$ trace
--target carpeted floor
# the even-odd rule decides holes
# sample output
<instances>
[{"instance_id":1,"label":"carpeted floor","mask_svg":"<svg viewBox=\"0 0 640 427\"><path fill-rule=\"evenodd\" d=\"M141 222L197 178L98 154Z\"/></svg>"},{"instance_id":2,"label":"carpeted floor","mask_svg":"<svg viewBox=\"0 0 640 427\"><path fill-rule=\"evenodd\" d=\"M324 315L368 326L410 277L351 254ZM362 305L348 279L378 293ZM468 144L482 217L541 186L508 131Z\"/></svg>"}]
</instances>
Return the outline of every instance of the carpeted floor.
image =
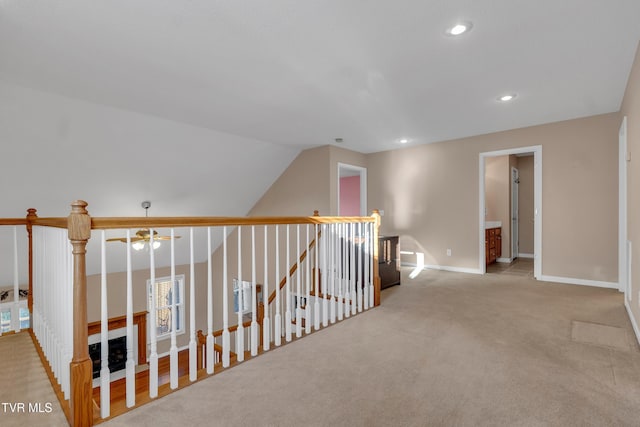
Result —
<instances>
[{"instance_id":1,"label":"carpeted floor","mask_svg":"<svg viewBox=\"0 0 640 427\"><path fill-rule=\"evenodd\" d=\"M622 295L614 290L539 282L515 275L470 275L432 271L424 272L411 281L403 271L403 285L383 290L381 307L345 321L157 401L108 422L107 426L167 426L172 425L269 426L472 426L579 426L638 425L640 418L640 354L623 305ZM582 327L575 335L575 322L621 329L626 346L613 346L597 341L599 328Z\"/></svg>"},{"instance_id":2,"label":"carpeted floor","mask_svg":"<svg viewBox=\"0 0 640 427\"><path fill-rule=\"evenodd\" d=\"M67 426L67 421L33 344L31 337L26 331L13 335L7 335L0 338L0 426Z\"/></svg>"},{"instance_id":3,"label":"carpeted floor","mask_svg":"<svg viewBox=\"0 0 640 427\"><path fill-rule=\"evenodd\" d=\"M412 281L405 270L402 285L383 290L381 306L285 346L107 422L104 426L301 426L638 426L640 418L640 353L619 292L615 290L540 282L524 276L506 274L481 276L426 270Z\"/></svg>"}]
</instances>

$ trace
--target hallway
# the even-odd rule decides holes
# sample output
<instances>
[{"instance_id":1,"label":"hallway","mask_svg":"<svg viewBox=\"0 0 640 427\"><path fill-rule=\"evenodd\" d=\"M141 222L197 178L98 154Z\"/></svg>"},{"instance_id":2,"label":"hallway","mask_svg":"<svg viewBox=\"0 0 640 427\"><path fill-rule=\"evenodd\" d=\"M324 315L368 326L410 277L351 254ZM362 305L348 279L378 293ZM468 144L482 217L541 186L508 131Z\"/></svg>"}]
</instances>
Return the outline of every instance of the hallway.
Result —
<instances>
[{"instance_id":1,"label":"hallway","mask_svg":"<svg viewBox=\"0 0 640 427\"><path fill-rule=\"evenodd\" d=\"M504 263L496 262L487 266L486 271L487 274L501 274L522 276L526 277L533 278L534 274L534 260L531 258L518 258L510 263Z\"/></svg>"}]
</instances>

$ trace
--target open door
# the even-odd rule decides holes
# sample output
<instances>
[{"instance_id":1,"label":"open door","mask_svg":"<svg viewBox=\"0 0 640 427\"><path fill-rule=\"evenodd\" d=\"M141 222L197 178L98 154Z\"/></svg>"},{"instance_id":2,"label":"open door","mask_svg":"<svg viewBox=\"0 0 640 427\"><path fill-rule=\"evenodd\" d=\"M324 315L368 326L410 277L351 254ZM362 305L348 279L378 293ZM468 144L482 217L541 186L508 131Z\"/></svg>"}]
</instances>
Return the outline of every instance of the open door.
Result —
<instances>
[{"instance_id":1,"label":"open door","mask_svg":"<svg viewBox=\"0 0 640 427\"><path fill-rule=\"evenodd\" d=\"M366 174L366 168L346 164L338 163L338 216L367 216L366 187L367 183Z\"/></svg>"}]
</instances>

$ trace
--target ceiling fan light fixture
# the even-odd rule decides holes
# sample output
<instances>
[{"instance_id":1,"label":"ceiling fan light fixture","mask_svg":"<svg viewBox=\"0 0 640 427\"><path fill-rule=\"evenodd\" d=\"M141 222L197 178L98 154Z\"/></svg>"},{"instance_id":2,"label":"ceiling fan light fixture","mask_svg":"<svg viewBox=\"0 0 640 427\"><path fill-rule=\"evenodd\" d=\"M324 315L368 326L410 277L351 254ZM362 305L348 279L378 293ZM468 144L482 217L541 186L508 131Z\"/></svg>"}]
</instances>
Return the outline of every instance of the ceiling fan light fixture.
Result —
<instances>
[{"instance_id":1,"label":"ceiling fan light fixture","mask_svg":"<svg viewBox=\"0 0 640 427\"><path fill-rule=\"evenodd\" d=\"M156 230L151 231L149 228L143 228L135 232L135 237L131 238L120 237L108 239L106 241L119 241L123 243L127 243L130 242L132 248L137 251L147 250L147 252L150 248L157 249L161 246L161 241L164 240L179 239L181 236L174 236L170 237L166 236L159 236ZM145 210L145 218L148 218L148 210L151 206L151 202L147 201L142 202L142 206ZM153 239L153 243L151 244L152 239Z\"/></svg>"},{"instance_id":2,"label":"ceiling fan light fixture","mask_svg":"<svg viewBox=\"0 0 640 427\"><path fill-rule=\"evenodd\" d=\"M132 248L137 251L140 251L144 249L145 245L146 244L142 241L132 242Z\"/></svg>"}]
</instances>

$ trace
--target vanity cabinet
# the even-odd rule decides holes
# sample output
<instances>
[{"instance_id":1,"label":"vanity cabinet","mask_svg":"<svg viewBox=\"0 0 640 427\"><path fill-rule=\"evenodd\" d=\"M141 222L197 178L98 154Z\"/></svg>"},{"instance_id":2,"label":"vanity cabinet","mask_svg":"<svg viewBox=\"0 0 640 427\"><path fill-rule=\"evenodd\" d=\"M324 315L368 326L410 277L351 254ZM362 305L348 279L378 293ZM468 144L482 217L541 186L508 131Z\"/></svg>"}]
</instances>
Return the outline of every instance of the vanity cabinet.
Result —
<instances>
[{"instance_id":1,"label":"vanity cabinet","mask_svg":"<svg viewBox=\"0 0 640 427\"><path fill-rule=\"evenodd\" d=\"M501 227L494 228L485 228L485 252L486 264L488 265L496 262L496 259L501 257L502 253L501 252L502 241L501 232Z\"/></svg>"}]
</instances>

